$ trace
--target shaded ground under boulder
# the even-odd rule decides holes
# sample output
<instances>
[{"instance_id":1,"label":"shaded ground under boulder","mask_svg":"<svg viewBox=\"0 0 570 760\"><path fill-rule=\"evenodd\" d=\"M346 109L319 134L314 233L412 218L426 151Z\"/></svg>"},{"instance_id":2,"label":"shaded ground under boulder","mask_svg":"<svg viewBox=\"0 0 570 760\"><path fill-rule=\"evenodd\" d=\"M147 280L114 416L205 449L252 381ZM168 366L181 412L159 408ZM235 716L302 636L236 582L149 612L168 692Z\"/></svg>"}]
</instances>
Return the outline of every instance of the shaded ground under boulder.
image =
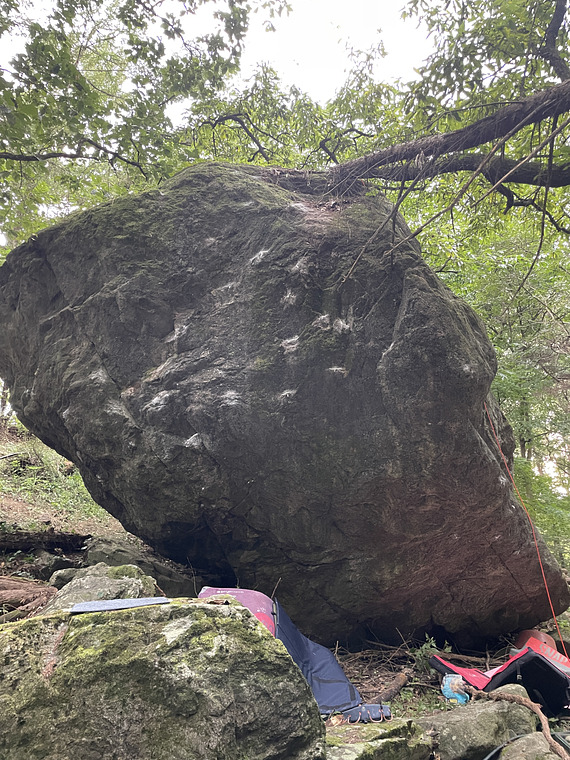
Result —
<instances>
[{"instance_id":1,"label":"shaded ground under boulder","mask_svg":"<svg viewBox=\"0 0 570 760\"><path fill-rule=\"evenodd\" d=\"M511 431L488 394L496 362L481 321L427 267L405 224L383 197L367 197L355 187L350 199L334 198L318 175L200 163L177 175L159 190L99 207L44 231L10 254L0 270L0 375L9 383L13 407L27 427L78 466L94 499L155 548L218 585L256 588L270 596L278 586L279 599L304 632L326 643L373 635L388 641L425 630L465 642L531 626L551 616L526 517L514 499L485 411L486 402L507 458L514 448ZM544 567L556 610L568 606L568 588L554 561L542 545Z\"/></svg>"},{"instance_id":2,"label":"shaded ground under boulder","mask_svg":"<svg viewBox=\"0 0 570 760\"><path fill-rule=\"evenodd\" d=\"M84 560L85 564L90 565L102 562L112 566L127 564L137 565L145 574L155 579L158 586L163 594L170 597L196 597L204 585L209 585L208 580L196 575L191 570L159 556L152 552L149 547L134 542L107 538L94 538L87 542Z\"/></svg>"}]
</instances>

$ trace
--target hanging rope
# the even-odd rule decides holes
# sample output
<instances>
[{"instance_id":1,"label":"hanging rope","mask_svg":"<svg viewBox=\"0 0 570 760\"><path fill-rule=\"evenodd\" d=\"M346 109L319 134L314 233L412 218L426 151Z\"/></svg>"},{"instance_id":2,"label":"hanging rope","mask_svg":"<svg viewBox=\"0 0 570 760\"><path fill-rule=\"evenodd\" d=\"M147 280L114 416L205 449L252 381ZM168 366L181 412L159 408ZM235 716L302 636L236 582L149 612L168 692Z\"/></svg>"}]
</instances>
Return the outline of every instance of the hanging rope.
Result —
<instances>
[{"instance_id":1,"label":"hanging rope","mask_svg":"<svg viewBox=\"0 0 570 760\"><path fill-rule=\"evenodd\" d=\"M567 652L554 609L540 553L537 536L533 522L528 510L520 493L502 450L500 442L494 426L486 403L484 403L485 409L490 426L506 469L518 497L526 513L531 529L534 543L542 576L549 604L561 645L565 656L568 658Z\"/></svg>"}]
</instances>

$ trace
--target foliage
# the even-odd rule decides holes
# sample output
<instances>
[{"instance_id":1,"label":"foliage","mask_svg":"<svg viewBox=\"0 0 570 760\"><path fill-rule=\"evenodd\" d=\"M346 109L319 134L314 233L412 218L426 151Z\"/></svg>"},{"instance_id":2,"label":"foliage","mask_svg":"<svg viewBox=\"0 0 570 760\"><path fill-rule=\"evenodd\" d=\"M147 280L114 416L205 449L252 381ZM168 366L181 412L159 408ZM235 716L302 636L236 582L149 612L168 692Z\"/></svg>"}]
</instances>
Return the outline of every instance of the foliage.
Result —
<instances>
[{"instance_id":1,"label":"foliage","mask_svg":"<svg viewBox=\"0 0 570 760\"><path fill-rule=\"evenodd\" d=\"M433 107L432 116L437 114L442 104L452 105L455 110L448 115L459 122L464 116L456 110L459 102L469 103L474 97L490 102L492 97L503 101L533 92L558 78L565 79L568 74L568 20L565 14L565 3L548 0L472 0L468 3L458 0L409 0L405 14L420 17L435 41L435 50L421 70L422 79L414 91L415 96L426 108Z\"/></svg>"},{"instance_id":2,"label":"foliage","mask_svg":"<svg viewBox=\"0 0 570 760\"><path fill-rule=\"evenodd\" d=\"M435 44L435 50L419 71L420 79L411 85L405 97L405 109L418 133L450 132L474 123L497 112L498 107L511 103L517 104L530 94L545 90L557 82L570 80L569 47L568 43L569 23L566 0L475 0L467 4L461 0L409 0L404 15L420 17L426 26ZM539 213L559 231L569 232L568 193L553 188L569 185L565 179L559 186L554 180L554 166L568 166L570 155L567 127L557 138L544 139L561 125L562 117L558 115L549 120L542 119L516 131L501 148L500 157L521 161L541 144L538 154L542 171L550 175L539 190L540 183L532 189L512 182L497 183L496 192L506 197L506 208L525 209L523 217L533 223L533 213ZM461 162L450 159L448 168L455 170L461 166ZM491 212L493 223L497 213L497 205Z\"/></svg>"},{"instance_id":3,"label":"foliage","mask_svg":"<svg viewBox=\"0 0 570 760\"><path fill-rule=\"evenodd\" d=\"M11 245L30 232L28 217L37 211L44 216L95 203L148 182L154 183L180 165L169 107L183 98L210 98L238 68L243 39L247 29L251 3L241 0L167 0L157 3L135 0L55 0L51 8L30 0L24 4L3 0L0 4L0 33L6 53L15 43L22 49L9 61L3 61L0 73L0 218ZM275 16L288 8L285 0L259 0L254 6ZM189 39L187 28L204 28Z\"/></svg>"},{"instance_id":4,"label":"foliage","mask_svg":"<svg viewBox=\"0 0 570 760\"><path fill-rule=\"evenodd\" d=\"M41 508L42 504L56 509L68 519L82 519L90 517L105 521L107 513L93 501L84 485L80 475L68 462L29 433L25 432L18 436L8 435L4 428L0 437L0 456L11 455L0 461L0 496L24 499Z\"/></svg>"},{"instance_id":5,"label":"foliage","mask_svg":"<svg viewBox=\"0 0 570 760\"><path fill-rule=\"evenodd\" d=\"M447 643L443 649L439 648L434 638L425 633L425 639L424 643L410 650L414 663L415 668L420 672L430 672L430 668L429 661L432 656L443 651L445 652L452 651Z\"/></svg>"},{"instance_id":6,"label":"foliage","mask_svg":"<svg viewBox=\"0 0 570 760\"><path fill-rule=\"evenodd\" d=\"M544 538L548 546L560 564L567 569L570 565L570 495L566 493L560 493L553 488L553 479L546 474L537 474L533 470L531 462L518 456L515 460L514 476L521 496L532 520Z\"/></svg>"},{"instance_id":7,"label":"foliage","mask_svg":"<svg viewBox=\"0 0 570 760\"><path fill-rule=\"evenodd\" d=\"M373 77L374 63L383 50L381 46L372 51L352 52L353 69L335 98L326 105L318 104L296 87L284 88L274 70L262 63L247 84L223 91L215 98L194 103L186 115L188 122L182 144L191 143L196 157L241 162L253 162L309 169L318 169L345 161L403 138L397 118L400 96L393 86L375 82Z\"/></svg>"},{"instance_id":8,"label":"foliage","mask_svg":"<svg viewBox=\"0 0 570 760\"><path fill-rule=\"evenodd\" d=\"M380 42L373 50L354 54L353 70L334 100L322 107L296 88L283 91L273 72L263 65L250 83L237 86L228 79L237 69L250 6L241 0L175 0L154 4L129 0L54 0L53 10L40 13L33 2L17 9L12 0L0 2L0 29L21 35L26 48L0 78L0 115L4 135L0 148L0 174L4 181L4 229L12 245L57 214L139 189L191 161L213 156L234 161L257 161L312 169L386 151L391 156L385 172L375 160L358 168L362 176L383 176L396 183L410 181L413 187L400 185L400 191L440 194L440 184L428 182L440 173L472 171L483 158L459 142L445 161L437 159L441 148L423 142L411 151L415 159L406 163L394 146L417 135L445 134L497 111L496 128L502 123L497 107L566 78L567 60L566 0L535 0L530 4L481 0L468 4L438 0L410 0L405 15L420 15L435 40L435 52L422 69L420 81L396 88L374 81L374 63L384 53ZM550 109L551 124L542 112L510 133L492 167L483 172L488 180L504 171L508 157L519 159L544 142L523 180L538 187L529 195L510 182L497 187L509 204L542 213L560 230L568 228L565 197L550 186L569 183L567 131L549 141L543 137L558 124L558 111ZM258 1L253 10L265 9L273 18L289 8L285 0ZM187 124L173 126L173 104L186 103ZM203 23L203 33L186 38L188 23ZM483 130L480 142L487 143L502 132ZM203 21L209 8L212 12L208 23Z\"/></svg>"},{"instance_id":9,"label":"foliage","mask_svg":"<svg viewBox=\"0 0 570 760\"><path fill-rule=\"evenodd\" d=\"M565 247L552 238L542 247L540 255L536 259L537 241L530 228L524 233L515 216L505 221L494 240L477 235L477 228L470 230L474 220L467 215L456 216L458 246L444 259L434 254L432 261L447 284L470 303L483 319L498 355L499 368L493 389L514 429L519 453L542 468L549 462L557 464L559 475L558 486L568 488L570 464L567 442L570 429L570 354L570 297Z\"/></svg>"},{"instance_id":10,"label":"foliage","mask_svg":"<svg viewBox=\"0 0 570 760\"><path fill-rule=\"evenodd\" d=\"M432 714L437 711L447 711L455 708L448 704L440 692L438 688L430 684L404 687L394 699L390 702L390 707L393 714L403 718L413 718L419 716Z\"/></svg>"}]
</instances>

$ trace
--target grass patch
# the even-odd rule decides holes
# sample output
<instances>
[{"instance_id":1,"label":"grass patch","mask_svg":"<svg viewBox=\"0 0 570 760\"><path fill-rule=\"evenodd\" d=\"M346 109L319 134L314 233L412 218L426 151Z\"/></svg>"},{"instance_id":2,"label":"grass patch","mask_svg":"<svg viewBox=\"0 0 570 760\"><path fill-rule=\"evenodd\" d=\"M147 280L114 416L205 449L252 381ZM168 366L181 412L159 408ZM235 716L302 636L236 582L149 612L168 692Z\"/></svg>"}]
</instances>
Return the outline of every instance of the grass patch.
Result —
<instances>
[{"instance_id":1,"label":"grass patch","mask_svg":"<svg viewBox=\"0 0 570 760\"><path fill-rule=\"evenodd\" d=\"M0 496L26 502L38 508L38 512L56 512L68 522L92 519L103 522L113 519L91 497L74 465L51 449L19 425L3 426L0 432ZM40 529L49 527L40 520L36 526L32 518L25 527L29 529Z\"/></svg>"},{"instance_id":2,"label":"grass patch","mask_svg":"<svg viewBox=\"0 0 570 760\"><path fill-rule=\"evenodd\" d=\"M421 684L404 687L396 697L389 703L393 714L401 718L412 718L428 714L439 711L446 711L456 707L447 703L440 691L438 687L423 683Z\"/></svg>"}]
</instances>

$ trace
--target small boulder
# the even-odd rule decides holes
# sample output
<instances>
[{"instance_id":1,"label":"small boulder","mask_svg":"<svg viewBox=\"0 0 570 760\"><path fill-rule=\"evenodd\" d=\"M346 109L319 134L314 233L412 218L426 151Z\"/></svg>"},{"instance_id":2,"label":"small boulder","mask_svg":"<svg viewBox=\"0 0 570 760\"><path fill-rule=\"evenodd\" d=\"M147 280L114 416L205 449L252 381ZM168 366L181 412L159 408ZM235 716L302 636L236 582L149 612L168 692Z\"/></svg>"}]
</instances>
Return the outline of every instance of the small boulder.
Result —
<instances>
[{"instance_id":1,"label":"small boulder","mask_svg":"<svg viewBox=\"0 0 570 760\"><path fill-rule=\"evenodd\" d=\"M27 571L37 579L47 581L54 572L68 568L77 568L78 562L69 558L62 554L54 554L43 549L39 548L32 551L33 561L27 566Z\"/></svg>"},{"instance_id":2,"label":"small boulder","mask_svg":"<svg viewBox=\"0 0 570 760\"><path fill-rule=\"evenodd\" d=\"M54 587L59 590L60 589L67 584L70 583L80 570L79 568L74 568L70 567L57 570L49 577L49 585Z\"/></svg>"},{"instance_id":3,"label":"small boulder","mask_svg":"<svg viewBox=\"0 0 570 760\"><path fill-rule=\"evenodd\" d=\"M419 719L418 723L431 733L436 733L438 746L437 751L442 760L482 760L495 748L517 735L535 733L537 725L536 715L526 707L506 701L475 701L447 712ZM494 694L509 693L529 698L526 691L521 685L511 684L494 690Z\"/></svg>"},{"instance_id":4,"label":"small boulder","mask_svg":"<svg viewBox=\"0 0 570 760\"><path fill-rule=\"evenodd\" d=\"M422 733L422 729L410 720L393 720L377 724L340 725L327 727L327 760L430 760L433 756L431 739Z\"/></svg>"},{"instance_id":5,"label":"small boulder","mask_svg":"<svg viewBox=\"0 0 570 760\"><path fill-rule=\"evenodd\" d=\"M117 611L76 615L61 613L0 627L0 757L4 760L230 760L237 758L260 760L324 760L324 725L307 683L284 648L246 609L234 603L215 604L181 599L170 603Z\"/></svg>"},{"instance_id":6,"label":"small boulder","mask_svg":"<svg viewBox=\"0 0 570 760\"><path fill-rule=\"evenodd\" d=\"M63 586L43 610L42 614L50 614L60 610L69 611L76 603L99 600L151 597L163 595L153 579L143 573L141 569L134 565L126 565L110 567L102 562L96 565L76 571L71 581Z\"/></svg>"},{"instance_id":7,"label":"small boulder","mask_svg":"<svg viewBox=\"0 0 570 760\"><path fill-rule=\"evenodd\" d=\"M500 760L559 760L559 755L554 754L550 749L548 744L543 734L536 732L516 740L503 749L501 753Z\"/></svg>"},{"instance_id":8,"label":"small boulder","mask_svg":"<svg viewBox=\"0 0 570 760\"><path fill-rule=\"evenodd\" d=\"M210 585L209 580L197 575L190 569L179 564L159 556L149 547L132 542L122 541L110 538L93 538L88 541L86 547L86 563L92 565L101 562L111 566L129 564L138 566L145 574L154 578L160 589L169 597L196 596L204 585Z\"/></svg>"}]
</instances>

